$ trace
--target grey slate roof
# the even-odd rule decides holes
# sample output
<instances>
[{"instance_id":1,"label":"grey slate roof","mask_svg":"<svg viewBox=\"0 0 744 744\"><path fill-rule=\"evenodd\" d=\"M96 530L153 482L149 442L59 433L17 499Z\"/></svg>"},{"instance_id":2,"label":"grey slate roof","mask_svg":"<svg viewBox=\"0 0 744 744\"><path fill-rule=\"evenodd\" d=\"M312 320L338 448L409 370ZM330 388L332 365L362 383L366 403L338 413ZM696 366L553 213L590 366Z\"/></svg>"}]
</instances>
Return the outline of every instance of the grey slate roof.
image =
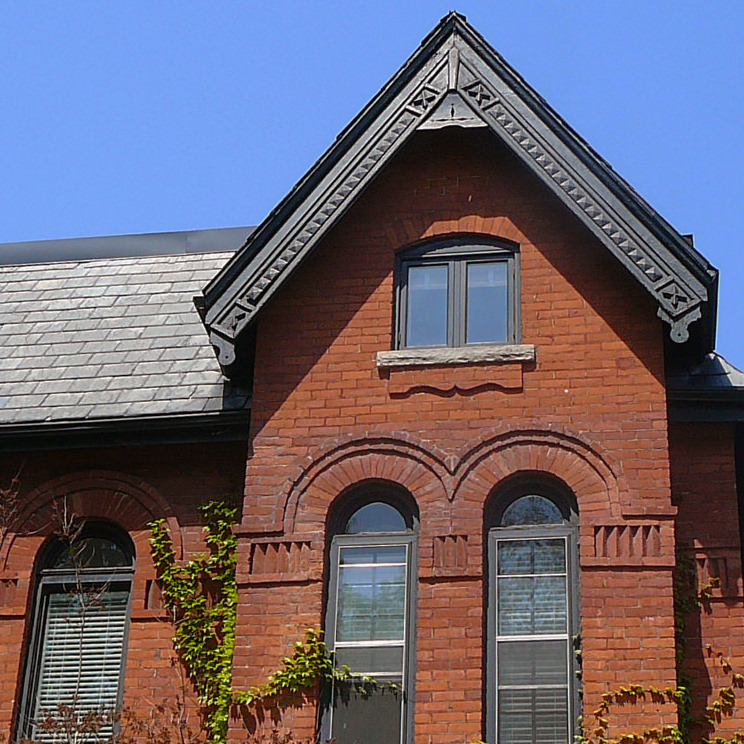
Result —
<instances>
[{"instance_id":1,"label":"grey slate roof","mask_svg":"<svg viewBox=\"0 0 744 744\"><path fill-rule=\"evenodd\" d=\"M0 266L0 427L8 425L206 413L247 408L249 400L230 386L223 376L192 299L232 255L232 251L195 254L143 256L22 265Z\"/></svg>"},{"instance_id":2,"label":"grey slate roof","mask_svg":"<svg viewBox=\"0 0 744 744\"><path fill-rule=\"evenodd\" d=\"M727 390L737 388L744 389L744 373L735 367L719 354L713 352L706 355L701 363L691 369L678 372L673 375L668 376L667 381L670 388L677 390Z\"/></svg>"},{"instance_id":3,"label":"grey slate roof","mask_svg":"<svg viewBox=\"0 0 744 744\"><path fill-rule=\"evenodd\" d=\"M73 260L77 261L90 259L185 253L203 253L226 250L233 251L242 244L254 228L242 226L238 227L138 234L132 234L4 243L0 244L0 264L21 264Z\"/></svg>"}]
</instances>

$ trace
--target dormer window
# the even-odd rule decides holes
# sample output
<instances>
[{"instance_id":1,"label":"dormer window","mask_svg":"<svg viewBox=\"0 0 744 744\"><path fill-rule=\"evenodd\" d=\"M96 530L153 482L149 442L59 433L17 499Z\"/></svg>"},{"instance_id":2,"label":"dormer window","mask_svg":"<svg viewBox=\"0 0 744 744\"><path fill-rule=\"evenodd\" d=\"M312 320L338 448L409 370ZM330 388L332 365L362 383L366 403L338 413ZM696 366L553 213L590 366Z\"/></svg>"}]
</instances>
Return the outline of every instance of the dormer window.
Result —
<instances>
[{"instance_id":1,"label":"dormer window","mask_svg":"<svg viewBox=\"0 0 744 744\"><path fill-rule=\"evenodd\" d=\"M519 334L517 270L518 254L514 246L501 242L488 243L459 239L429 243L404 252L399 256L398 281L397 348L452 347L480 344L517 343Z\"/></svg>"}]
</instances>

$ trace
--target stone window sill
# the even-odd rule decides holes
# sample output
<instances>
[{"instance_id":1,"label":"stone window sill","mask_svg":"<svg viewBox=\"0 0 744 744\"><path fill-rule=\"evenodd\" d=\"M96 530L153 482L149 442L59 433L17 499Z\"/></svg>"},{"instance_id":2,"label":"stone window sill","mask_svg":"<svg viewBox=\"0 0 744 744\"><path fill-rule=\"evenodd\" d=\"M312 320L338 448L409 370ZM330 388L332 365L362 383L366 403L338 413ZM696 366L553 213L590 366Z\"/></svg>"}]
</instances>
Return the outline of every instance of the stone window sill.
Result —
<instances>
[{"instance_id":1,"label":"stone window sill","mask_svg":"<svg viewBox=\"0 0 744 744\"><path fill-rule=\"evenodd\" d=\"M402 367L417 367L495 363L528 363L536 361L535 346L531 344L485 344L463 347L411 348L377 353L376 363L379 370Z\"/></svg>"}]
</instances>

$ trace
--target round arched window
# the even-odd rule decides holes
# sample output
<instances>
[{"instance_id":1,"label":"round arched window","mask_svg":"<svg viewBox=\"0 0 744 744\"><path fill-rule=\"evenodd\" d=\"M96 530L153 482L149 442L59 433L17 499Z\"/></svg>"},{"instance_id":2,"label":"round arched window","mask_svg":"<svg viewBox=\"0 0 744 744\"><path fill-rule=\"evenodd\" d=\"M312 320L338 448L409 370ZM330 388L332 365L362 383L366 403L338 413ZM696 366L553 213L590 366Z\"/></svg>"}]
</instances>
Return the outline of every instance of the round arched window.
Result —
<instances>
[{"instance_id":1,"label":"round arched window","mask_svg":"<svg viewBox=\"0 0 744 744\"><path fill-rule=\"evenodd\" d=\"M377 533L384 532L405 532L407 528L406 521L400 511L387 502L375 501L361 507L351 515L346 524L345 534Z\"/></svg>"},{"instance_id":2,"label":"round arched window","mask_svg":"<svg viewBox=\"0 0 744 744\"><path fill-rule=\"evenodd\" d=\"M347 665L359 679L335 683L330 705L323 719L324 739L374 744L383 741L405 741L411 712L407 702L412 696L411 653L411 621L415 581L416 507L411 495L395 484L375 482L363 485L339 498L330 520L332 534L330 543L328 603L326 621L326 639L338 666ZM380 685L370 691L361 681L366 677L374 678Z\"/></svg>"},{"instance_id":3,"label":"round arched window","mask_svg":"<svg viewBox=\"0 0 744 744\"><path fill-rule=\"evenodd\" d=\"M503 510L499 526L504 527L535 525L560 524L564 521L561 511L553 501L543 496L537 495L525 495L516 499Z\"/></svg>"},{"instance_id":4,"label":"round arched window","mask_svg":"<svg viewBox=\"0 0 744 744\"><path fill-rule=\"evenodd\" d=\"M112 524L88 522L73 537L55 539L42 557L38 574L34 617L21 712L21 732L31 740L44 739L42 723L50 713L72 704L81 717L90 711L104 718L96 733L103 739L113 734L113 724L121 702L121 689L132 579L134 570L134 547L128 535Z\"/></svg>"},{"instance_id":5,"label":"round arched window","mask_svg":"<svg viewBox=\"0 0 744 744\"><path fill-rule=\"evenodd\" d=\"M491 687L488 692L488 741L505 741L517 738L539 742L550 729L552 741L572 741L577 700L575 660L570 639L578 631L576 555L576 510L573 495L561 484L545 475L526 482L521 480L495 492L487 511L489 588L488 611L488 677Z\"/></svg>"}]
</instances>

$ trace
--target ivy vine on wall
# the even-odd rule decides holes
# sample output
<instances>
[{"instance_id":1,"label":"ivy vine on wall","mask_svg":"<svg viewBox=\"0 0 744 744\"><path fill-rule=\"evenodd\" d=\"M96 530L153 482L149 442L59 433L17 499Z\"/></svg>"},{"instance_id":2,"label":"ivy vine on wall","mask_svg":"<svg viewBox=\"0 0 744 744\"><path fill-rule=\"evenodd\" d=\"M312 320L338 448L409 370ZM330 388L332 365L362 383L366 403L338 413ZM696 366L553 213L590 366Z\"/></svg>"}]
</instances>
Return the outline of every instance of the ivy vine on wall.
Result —
<instances>
[{"instance_id":1,"label":"ivy vine on wall","mask_svg":"<svg viewBox=\"0 0 744 744\"><path fill-rule=\"evenodd\" d=\"M220 744L226 741L230 707L232 702L232 663L234 649L238 594L235 576L237 541L231 527L238 519L238 508L221 501L212 501L202 507L205 541L208 551L180 564L176 560L172 540L163 519L151 523L151 552L161 582L164 602L174 621L174 646L194 687L200 703L203 725L209 741Z\"/></svg>"},{"instance_id":2,"label":"ivy vine on wall","mask_svg":"<svg viewBox=\"0 0 744 744\"><path fill-rule=\"evenodd\" d=\"M182 564L176 560L172 540L164 520L151 522L151 551L162 587L163 600L174 622L174 647L193 685L200 704L203 727L209 741L215 744L226 742L230 711L233 705L255 708L275 706L283 696L309 693L325 684L352 679L352 671L346 666L336 667L323 639L322 630L306 629L304 641L295 641L292 655L283 657L281 667L269 676L265 684L242 691L232 690L232 674L238 594L235 574L237 540L231 529L238 519L238 509L224 502L212 501L202 507L205 541L209 553L197 555ZM378 685L370 678L355 679L354 684L362 685L368 690Z\"/></svg>"}]
</instances>

